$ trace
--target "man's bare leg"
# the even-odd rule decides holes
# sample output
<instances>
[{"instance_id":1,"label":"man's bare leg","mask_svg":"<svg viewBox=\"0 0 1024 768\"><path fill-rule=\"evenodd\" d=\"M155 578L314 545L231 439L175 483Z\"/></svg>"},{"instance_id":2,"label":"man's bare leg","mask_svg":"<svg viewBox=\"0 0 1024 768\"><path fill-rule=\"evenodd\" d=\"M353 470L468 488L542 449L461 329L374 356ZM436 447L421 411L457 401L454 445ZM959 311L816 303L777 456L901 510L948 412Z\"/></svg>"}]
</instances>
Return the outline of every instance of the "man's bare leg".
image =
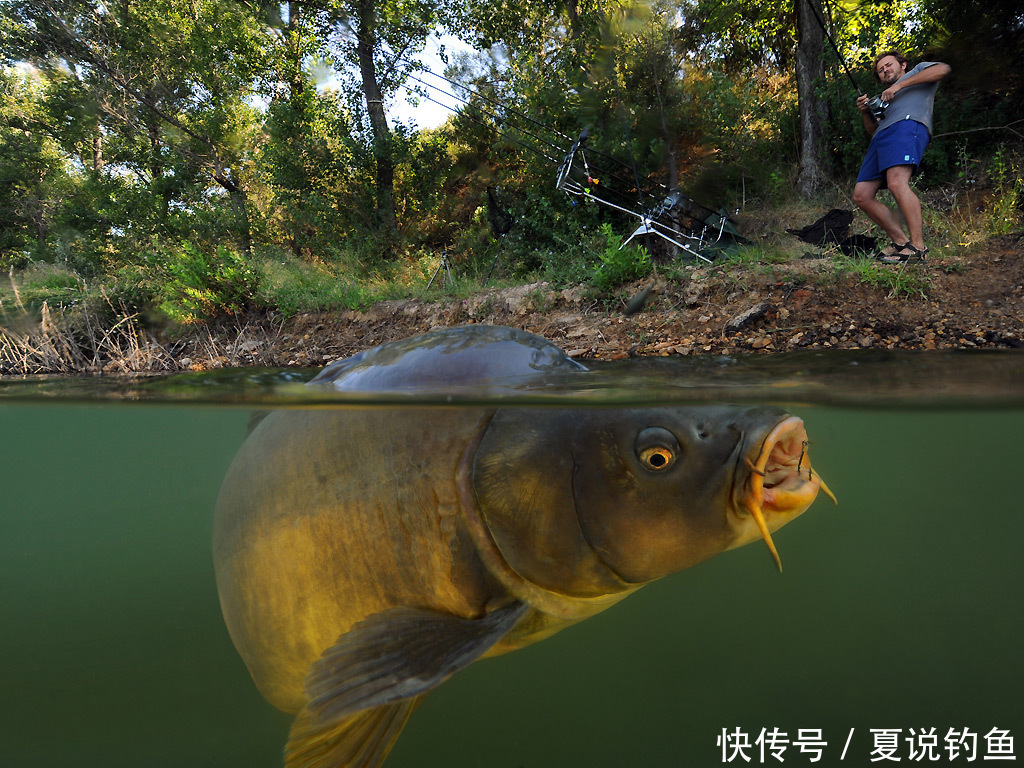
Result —
<instances>
[{"instance_id":1,"label":"man's bare leg","mask_svg":"<svg viewBox=\"0 0 1024 768\"><path fill-rule=\"evenodd\" d=\"M920 201L909 185L913 166L905 165L900 165L887 168L887 184L905 219L910 233L910 244L920 250L924 250L923 231L923 219Z\"/></svg>"},{"instance_id":2,"label":"man's bare leg","mask_svg":"<svg viewBox=\"0 0 1024 768\"><path fill-rule=\"evenodd\" d=\"M853 199L854 203L885 231L893 243L900 245L909 241L896 215L889 207L878 201L876 196L881 186L881 179L857 182L854 190Z\"/></svg>"}]
</instances>

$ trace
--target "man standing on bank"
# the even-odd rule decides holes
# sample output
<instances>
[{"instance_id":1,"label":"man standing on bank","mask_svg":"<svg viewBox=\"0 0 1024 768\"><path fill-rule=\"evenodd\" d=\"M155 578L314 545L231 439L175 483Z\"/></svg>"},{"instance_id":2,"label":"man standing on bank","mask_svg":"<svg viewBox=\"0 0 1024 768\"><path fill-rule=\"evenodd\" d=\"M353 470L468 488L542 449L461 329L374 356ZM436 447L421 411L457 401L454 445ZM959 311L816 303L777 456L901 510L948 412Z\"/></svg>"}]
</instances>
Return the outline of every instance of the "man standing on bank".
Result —
<instances>
[{"instance_id":1,"label":"man standing on bank","mask_svg":"<svg viewBox=\"0 0 1024 768\"><path fill-rule=\"evenodd\" d=\"M880 99L888 105L882 118L876 121L868 105L869 98L862 94L857 100L865 128L872 138L854 190L853 202L887 233L892 242L875 257L886 263L898 263L913 259L924 259L927 253L924 242L921 203L909 184L912 174L916 172L931 135L934 97L940 80L950 73L951 69L947 64L939 62L922 62L907 72L907 60L897 51L887 51L877 56L874 63L875 74L885 88ZM875 197L882 188L889 188L906 222L910 233L908 238L894 212Z\"/></svg>"}]
</instances>

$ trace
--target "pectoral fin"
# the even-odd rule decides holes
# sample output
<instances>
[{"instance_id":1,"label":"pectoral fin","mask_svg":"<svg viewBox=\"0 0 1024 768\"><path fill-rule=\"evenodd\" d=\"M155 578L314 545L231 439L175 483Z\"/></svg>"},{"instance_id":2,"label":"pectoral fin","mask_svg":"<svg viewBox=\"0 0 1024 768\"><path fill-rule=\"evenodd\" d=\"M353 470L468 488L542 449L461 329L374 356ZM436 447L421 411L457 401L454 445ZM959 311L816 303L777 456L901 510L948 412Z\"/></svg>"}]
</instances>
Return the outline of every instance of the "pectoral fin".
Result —
<instances>
[{"instance_id":1,"label":"pectoral fin","mask_svg":"<svg viewBox=\"0 0 1024 768\"><path fill-rule=\"evenodd\" d=\"M304 686L309 701L295 721L286 750L286 767L291 768L374 766L383 761L408 718L424 694L481 656L505 635L527 611L527 605L516 601L475 620L423 609L398 608L369 617L351 628L313 664Z\"/></svg>"}]
</instances>

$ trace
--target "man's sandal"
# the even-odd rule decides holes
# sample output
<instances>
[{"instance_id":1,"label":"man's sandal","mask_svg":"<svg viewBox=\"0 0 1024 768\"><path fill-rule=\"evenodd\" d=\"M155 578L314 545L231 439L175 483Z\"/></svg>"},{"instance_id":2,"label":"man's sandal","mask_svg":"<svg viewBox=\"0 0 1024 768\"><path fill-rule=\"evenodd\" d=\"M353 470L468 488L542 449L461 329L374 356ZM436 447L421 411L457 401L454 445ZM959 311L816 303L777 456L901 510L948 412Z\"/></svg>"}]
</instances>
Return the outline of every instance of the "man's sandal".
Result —
<instances>
[{"instance_id":1,"label":"man's sandal","mask_svg":"<svg viewBox=\"0 0 1024 768\"><path fill-rule=\"evenodd\" d=\"M876 257L881 263L897 264L912 261L927 261L928 248L919 249L908 243L900 247L893 253Z\"/></svg>"},{"instance_id":2,"label":"man's sandal","mask_svg":"<svg viewBox=\"0 0 1024 768\"><path fill-rule=\"evenodd\" d=\"M874 259L881 261L887 260L910 245L910 240L901 245L893 241L887 246L874 254Z\"/></svg>"}]
</instances>

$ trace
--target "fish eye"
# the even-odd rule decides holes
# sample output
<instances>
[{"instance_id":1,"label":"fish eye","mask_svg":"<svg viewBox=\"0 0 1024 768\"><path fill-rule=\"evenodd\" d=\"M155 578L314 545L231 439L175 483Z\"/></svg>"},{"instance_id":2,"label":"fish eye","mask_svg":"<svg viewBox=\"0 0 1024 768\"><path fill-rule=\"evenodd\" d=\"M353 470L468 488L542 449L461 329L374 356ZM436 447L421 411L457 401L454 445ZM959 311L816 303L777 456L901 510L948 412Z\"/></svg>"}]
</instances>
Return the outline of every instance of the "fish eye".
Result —
<instances>
[{"instance_id":1,"label":"fish eye","mask_svg":"<svg viewBox=\"0 0 1024 768\"><path fill-rule=\"evenodd\" d=\"M665 448L658 447L654 448L648 448L641 452L639 457L645 468L655 471L660 471L668 468L674 461L675 457L673 453Z\"/></svg>"},{"instance_id":2,"label":"fish eye","mask_svg":"<svg viewBox=\"0 0 1024 768\"><path fill-rule=\"evenodd\" d=\"M674 464L679 454L679 445L674 435L667 430L660 428L646 428L639 433L636 440L636 455L644 469L654 472L660 472L668 469Z\"/></svg>"}]
</instances>

